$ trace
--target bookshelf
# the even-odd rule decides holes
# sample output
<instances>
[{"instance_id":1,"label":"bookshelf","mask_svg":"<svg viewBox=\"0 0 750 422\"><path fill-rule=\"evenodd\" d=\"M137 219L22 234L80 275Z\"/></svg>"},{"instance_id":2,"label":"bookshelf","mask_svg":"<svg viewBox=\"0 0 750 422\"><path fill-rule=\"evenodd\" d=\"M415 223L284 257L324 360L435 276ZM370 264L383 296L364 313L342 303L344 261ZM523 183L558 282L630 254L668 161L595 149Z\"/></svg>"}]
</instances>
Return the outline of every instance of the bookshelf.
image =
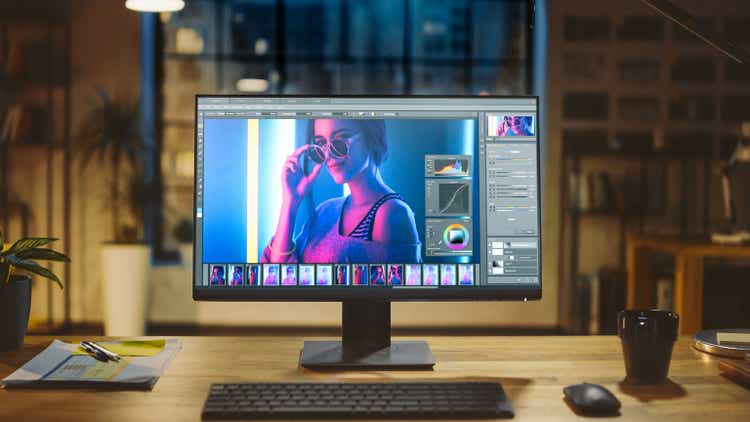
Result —
<instances>
[{"instance_id":1,"label":"bookshelf","mask_svg":"<svg viewBox=\"0 0 750 422\"><path fill-rule=\"evenodd\" d=\"M0 225L8 238L47 235L62 238L60 248L67 253L71 248L71 115L70 49L71 32L67 6L62 5L48 9L26 6L0 8L0 110ZM51 283L36 284L32 298L46 297L46 304L36 299L34 332L48 332L62 328L70 323L70 265L55 269L61 273L68 284L63 292L63 327L55 326L55 296L61 295Z\"/></svg>"},{"instance_id":2,"label":"bookshelf","mask_svg":"<svg viewBox=\"0 0 750 422\"><path fill-rule=\"evenodd\" d=\"M559 229L559 272L562 321L567 332L591 332L580 285L604 268L610 279L617 278L617 289L624 289L626 273L626 232L682 237L706 235L720 218L721 207L719 185L714 166L719 160L728 157L739 135L739 123L750 120L750 74L734 65L690 34L637 2L587 1L573 2L553 15L557 22L550 27L557 29L550 51L559 67L561 84L554 88L559 99L557 131L561 142ZM750 42L750 3L731 0L719 7L688 0L681 5L700 17L702 23L747 47ZM602 209L581 203L580 181L601 173L606 174L616 197L614 207ZM625 308L624 297L618 293L618 303L610 305ZM593 333L611 333L597 329Z\"/></svg>"}]
</instances>

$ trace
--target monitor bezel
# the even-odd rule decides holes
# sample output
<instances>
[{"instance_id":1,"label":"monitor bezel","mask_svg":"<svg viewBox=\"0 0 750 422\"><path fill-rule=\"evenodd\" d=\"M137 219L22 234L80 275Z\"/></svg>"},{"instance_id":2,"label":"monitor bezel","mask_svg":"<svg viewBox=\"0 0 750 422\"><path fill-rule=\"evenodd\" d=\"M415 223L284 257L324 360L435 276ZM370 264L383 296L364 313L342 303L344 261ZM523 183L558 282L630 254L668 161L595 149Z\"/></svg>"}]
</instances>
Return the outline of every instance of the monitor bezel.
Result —
<instances>
[{"instance_id":1,"label":"monitor bezel","mask_svg":"<svg viewBox=\"0 0 750 422\"><path fill-rule=\"evenodd\" d=\"M514 99L535 99L537 113L535 121L536 128L537 180L538 238L540 243L538 256L539 282L537 287L529 288L517 285L470 287L461 286L409 287L341 286L312 286L238 287L224 286L220 287L198 286L195 279L197 261L194 241L193 244L192 275L191 279L193 301L340 301L368 300L379 301L501 301L541 300L542 296L542 251L541 244L542 236L541 213L541 160L539 112L539 96L531 95L484 95L480 96L462 95L256 95L234 94L196 94L194 98L194 188L197 181L197 145L198 98L329 98L416 99L477 99L481 100ZM193 215L194 239L198 236L197 230L196 195L193 194Z\"/></svg>"}]
</instances>

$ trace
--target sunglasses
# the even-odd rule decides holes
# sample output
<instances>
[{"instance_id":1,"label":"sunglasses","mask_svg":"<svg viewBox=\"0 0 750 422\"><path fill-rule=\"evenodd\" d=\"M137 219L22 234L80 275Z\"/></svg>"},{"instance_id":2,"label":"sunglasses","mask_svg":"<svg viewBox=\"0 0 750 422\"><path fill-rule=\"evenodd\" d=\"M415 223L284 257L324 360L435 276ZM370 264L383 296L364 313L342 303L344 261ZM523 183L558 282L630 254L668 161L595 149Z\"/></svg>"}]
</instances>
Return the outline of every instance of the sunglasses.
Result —
<instances>
[{"instance_id":1,"label":"sunglasses","mask_svg":"<svg viewBox=\"0 0 750 422\"><path fill-rule=\"evenodd\" d=\"M346 158L349 154L349 145L348 141L357 134L351 136L334 138L329 141L324 136L316 136L312 139L311 146L308 150L308 155L315 163L323 163L326 159L328 151L333 158Z\"/></svg>"}]
</instances>

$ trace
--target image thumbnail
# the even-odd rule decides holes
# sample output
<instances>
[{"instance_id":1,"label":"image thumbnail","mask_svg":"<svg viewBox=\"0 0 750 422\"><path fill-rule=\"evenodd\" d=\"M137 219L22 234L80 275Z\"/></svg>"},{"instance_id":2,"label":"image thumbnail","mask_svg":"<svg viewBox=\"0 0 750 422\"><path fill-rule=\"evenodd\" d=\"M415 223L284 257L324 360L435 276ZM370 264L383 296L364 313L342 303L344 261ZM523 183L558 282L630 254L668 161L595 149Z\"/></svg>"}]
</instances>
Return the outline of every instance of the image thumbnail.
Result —
<instances>
[{"instance_id":1,"label":"image thumbnail","mask_svg":"<svg viewBox=\"0 0 750 422\"><path fill-rule=\"evenodd\" d=\"M368 285L368 266L363 264L355 264L353 266L352 281L352 285Z\"/></svg>"},{"instance_id":2,"label":"image thumbnail","mask_svg":"<svg viewBox=\"0 0 750 422\"><path fill-rule=\"evenodd\" d=\"M334 285L349 285L349 266L344 264L334 265Z\"/></svg>"},{"instance_id":3,"label":"image thumbnail","mask_svg":"<svg viewBox=\"0 0 750 422\"><path fill-rule=\"evenodd\" d=\"M331 265L317 265L317 285L322 286L328 286L332 285Z\"/></svg>"},{"instance_id":4,"label":"image thumbnail","mask_svg":"<svg viewBox=\"0 0 750 422\"><path fill-rule=\"evenodd\" d=\"M400 286L404 284L403 275L403 265L398 264L394 265L388 265L388 285L396 286Z\"/></svg>"},{"instance_id":5,"label":"image thumbnail","mask_svg":"<svg viewBox=\"0 0 750 422\"><path fill-rule=\"evenodd\" d=\"M225 269L224 265L211 265L211 271L209 279L209 285L226 285L225 273Z\"/></svg>"},{"instance_id":6,"label":"image thumbnail","mask_svg":"<svg viewBox=\"0 0 750 422\"><path fill-rule=\"evenodd\" d=\"M384 265L370 265L370 285L377 286L384 286L386 283L386 276L385 272Z\"/></svg>"},{"instance_id":7,"label":"image thumbnail","mask_svg":"<svg viewBox=\"0 0 750 422\"><path fill-rule=\"evenodd\" d=\"M535 135L535 128L534 115L514 114L507 114L503 115L490 115L488 118L488 128L487 132L489 136L508 137L526 137Z\"/></svg>"},{"instance_id":8,"label":"image thumbnail","mask_svg":"<svg viewBox=\"0 0 750 422\"><path fill-rule=\"evenodd\" d=\"M242 264L229 265L231 275L229 281L229 285L234 286L240 286L244 284L244 265Z\"/></svg>"},{"instance_id":9,"label":"image thumbnail","mask_svg":"<svg viewBox=\"0 0 750 422\"><path fill-rule=\"evenodd\" d=\"M263 264L263 286L279 286L279 264Z\"/></svg>"},{"instance_id":10,"label":"image thumbnail","mask_svg":"<svg viewBox=\"0 0 750 422\"><path fill-rule=\"evenodd\" d=\"M297 280L296 265L285 264L281 266L282 272L284 277L282 280L281 285L286 286L297 286Z\"/></svg>"},{"instance_id":11,"label":"image thumbnail","mask_svg":"<svg viewBox=\"0 0 750 422\"><path fill-rule=\"evenodd\" d=\"M425 264L423 267L423 285L428 286L434 286L438 285L438 264Z\"/></svg>"},{"instance_id":12,"label":"image thumbnail","mask_svg":"<svg viewBox=\"0 0 750 422\"><path fill-rule=\"evenodd\" d=\"M459 274L459 285L464 286L469 286L474 285L474 266L471 264L458 264Z\"/></svg>"},{"instance_id":13,"label":"image thumbnail","mask_svg":"<svg viewBox=\"0 0 750 422\"><path fill-rule=\"evenodd\" d=\"M253 286L260 286L260 264L250 264L248 267L248 285Z\"/></svg>"},{"instance_id":14,"label":"image thumbnail","mask_svg":"<svg viewBox=\"0 0 750 422\"><path fill-rule=\"evenodd\" d=\"M309 286L314 285L314 265L304 264L299 264L299 286Z\"/></svg>"},{"instance_id":15,"label":"image thumbnail","mask_svg":"<svg viewBox=\"0 0 750 422\"><path fill-rule=\"evenodd\" d=\"M417 285L421 285L421 276L422 278L421 269L421 265L417 264L406 264L406 280L405 285L413 286Z\"/></svg>"},{"instance_id":16,"label":"image thumbnail","mask_svg":"<svg viewBox=\"0 0 750 422\"><path fill-rule=\"evenodd\" d=\"M456 285L456 272L454 264L441 264L440 268L441 272L441 285L446 286Z\"/></svg>"}]
</instances>

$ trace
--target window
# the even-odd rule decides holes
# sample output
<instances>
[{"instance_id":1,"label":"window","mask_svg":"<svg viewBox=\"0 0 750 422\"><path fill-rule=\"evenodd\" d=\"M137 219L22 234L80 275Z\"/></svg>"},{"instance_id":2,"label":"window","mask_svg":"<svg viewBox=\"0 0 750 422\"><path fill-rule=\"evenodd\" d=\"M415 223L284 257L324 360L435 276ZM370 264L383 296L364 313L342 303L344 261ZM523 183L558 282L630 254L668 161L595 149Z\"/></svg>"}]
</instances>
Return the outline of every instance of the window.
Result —
<instances>
[{"instance_id":1,"label":"window","mask_svg":"<svg viewBox=\"0 0 750 422\"><path fill-rule=\"evenodd\" d=\"M165 241L162 249L173 249L178 244L171 234L174 226L183 219L191 219L193 187L193 112L195 94L375 94L382 95L429 94L528 94L531 86L531 57L530 2L525 0L429 0L379 1L351 0L190 0L182 12L160 15L164 44L163 116L164 130L161 166L164 184L164 221L161 228Z\"/></svg>"}]
</instances>

